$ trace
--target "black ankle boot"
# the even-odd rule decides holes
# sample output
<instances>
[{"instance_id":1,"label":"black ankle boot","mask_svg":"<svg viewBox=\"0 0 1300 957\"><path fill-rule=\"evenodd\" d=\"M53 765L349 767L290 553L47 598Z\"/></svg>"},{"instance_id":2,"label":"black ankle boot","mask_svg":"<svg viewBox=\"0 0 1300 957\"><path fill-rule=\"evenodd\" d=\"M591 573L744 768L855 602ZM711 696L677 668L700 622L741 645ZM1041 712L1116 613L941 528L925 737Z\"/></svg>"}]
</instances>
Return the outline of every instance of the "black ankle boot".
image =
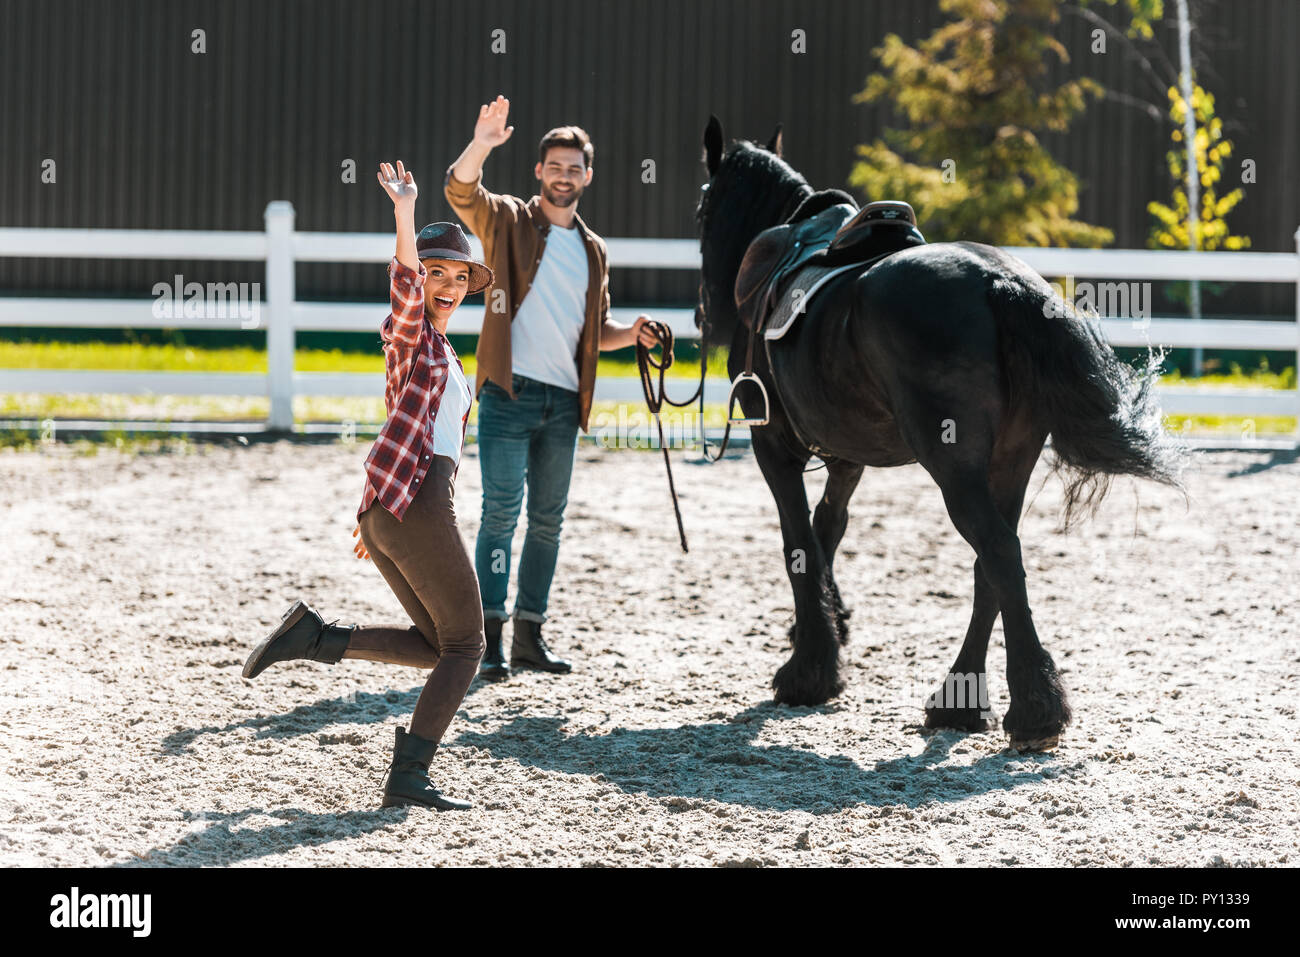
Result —
<instances>
[{"instance_id":1,"label":"black ankle boot","mask_svg":"<svg viewBox=\"0 0 1300 957\"><path fill-rule=\"evenodd\" d=\"M541 635L541 623L516 617L513 624L511 666L524 665L552 673L570 673L572 666L568 661L556 657L550 650Z\"/></svg>"},{"instance_id":2,"label":"black ankle boot","mask_svg":"<svg viewBox=\"0 0 1300 957\"><path fill-rule=\"evenodd\" d=\"M388 771L382 806L386 807L420 805L440 810L467 810L472 806L469 802L447 798L434 787L428 778L427 769L438 746L433 741L408 733L404 727L397 727L393 758Z\"/></svg>"},{"instance_id":3,"label":"black ankle boot","mask_svg":"<svg viewBox=\"0 0 1300 957\"><path fill-rule=\"evenodd\" d=\"M509 677L510 669L504 658L501 645L503 621L499 619L485 619L485 651L478 673L480 677L489 680L499 680Z\"/></svg>"},{"instance_id":4,"label":"black ankle boot","mask_svg":"<svg viewBox=\"0 0 1300 957\"><path fill-rule=\"evenodd\" d=\"M335 621L327 624L312 607L298 599L284 615L280 624L271 635L258 644L248 658L243 670L243 678L254 678L273 663L302 659L334 664L341 659L356 626L339 626Z\"/></svg>"}]
</instances>

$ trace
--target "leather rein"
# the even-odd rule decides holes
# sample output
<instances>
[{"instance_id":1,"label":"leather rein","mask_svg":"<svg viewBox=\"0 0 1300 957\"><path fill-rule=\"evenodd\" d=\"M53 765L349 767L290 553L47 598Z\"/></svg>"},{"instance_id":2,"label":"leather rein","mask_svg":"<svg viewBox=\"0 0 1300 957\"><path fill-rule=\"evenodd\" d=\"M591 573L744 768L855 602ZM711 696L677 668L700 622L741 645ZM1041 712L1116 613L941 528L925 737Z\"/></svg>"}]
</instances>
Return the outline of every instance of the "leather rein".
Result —
<instances>
[{"instance_id":1,"label":"leather rein","mask_svg":"<svg viewBox=\"0 0 1300 957\"><path fill-rule=\"evenodd\" d=\"M731 414L735 383L729 397L724 433L715 455L711 453L704 425L704 398L708 357L708 318L705 312L701 326L700 378L696 390L686 399L677 402L669 398L665 389L665 373L674 363L674 334L666 322L651 319L647 324L655 336L660 353L658 360L652 354L652 347L646 347L638 341L636 348L638 371L646 404L655 421L666 470L681 546L684 553L689 551L673 476L668 446L665 442L660 412L663 406L684 407L698 400L699 435L704 456L711 464L720 460L727 450L733 421ZM753 379L763 390L765 406L767 402L766 390L753 371L753 353L756 336L752 326L749 331L744 372L735 382ZM814 471L825 466L825 462L819 466L804 471Z\"/></svg>"},{"instance_id":2,"label":"leather rein","mask_svg":"<svg viewBox=\"0 0 1300 957\"><path fill-rule=\"evenodd\" d=\"M674 362L674 337L671 328L664 321L652 320L647 324L657 339L660 356L656 360L651 353L651 349L638 342L636 346L637 365L646 404L655 421L668 479L682 549L684 553L689 551L673 477L668 446L665 442L660 414L662 406L685 407L698 399L700 437L706 459L714 463L725 453L729 439L731 424L729 420L717 455L711 455L704 427L704 397L708 348L706 315L701 331L700 379L695 392L684 401L674 401L666 395L664 379L666 371ZM657 371L657 384L651 371Z\"/></svg>"},{"instance_id":3,"label":"leather rein","mask_svg":"<svg viewBox=\"0 0 1300 957\"><path fill-rule=\"evenodd\" d=\"M682 549L684 553L689 552L673 476L668 447L665 443L660 412L662 406L685 407L698 399L700 440L705 458L711 463L719 461L727 450L733 421L732 413L736 384L747 380L755 382L763 392L765 410L769 404L766 389L753 371L753 358L756 335L754 327L750 326L746 350L744 371L733 383L728 399L724 433L716 455L710 453L704 425L704 397L707 368L709 319L706 311L701 310L700 378L696 391L688 398L679 402L668 398L664 385L665 374L674 362L672 329L662 321L650 320L647 324L654 334L661 354L657 361L651 354L651 349L638 342L636 346L637 365L646 404L655 421L662 450ZM787 201L780 215L780 221L784 222L795 213L807 194L797 189ZM756 424L766 424L767 414L760 420L736 420ZM653 379L652 369L657 371L657 383Z\"/></svg>"}]
</instances>

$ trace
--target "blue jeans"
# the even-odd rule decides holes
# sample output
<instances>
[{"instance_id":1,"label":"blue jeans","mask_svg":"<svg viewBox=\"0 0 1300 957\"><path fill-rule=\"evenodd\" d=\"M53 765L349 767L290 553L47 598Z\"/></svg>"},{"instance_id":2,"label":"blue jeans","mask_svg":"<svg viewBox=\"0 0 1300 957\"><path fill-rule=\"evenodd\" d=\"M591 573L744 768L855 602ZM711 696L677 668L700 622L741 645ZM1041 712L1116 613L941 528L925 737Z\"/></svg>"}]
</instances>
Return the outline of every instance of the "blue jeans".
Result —
<instances>
[{"instance_id":1,"label":"blue jeans","mask_svg":"<svg viewBox=\"0 0 1300 957\"><path fill-rule=\"evenodd\" d=\"M483 491L482 517L476 543L475 562L485 619L505 619L512 541L527 484L527 527L519 568L515 613L521 619L544 622L576 451L579 413L578 393L513 374L512 387L516 397L512 402L505 390L488 381L479 395L478 434Z\"/></svg>"}]
</instances>

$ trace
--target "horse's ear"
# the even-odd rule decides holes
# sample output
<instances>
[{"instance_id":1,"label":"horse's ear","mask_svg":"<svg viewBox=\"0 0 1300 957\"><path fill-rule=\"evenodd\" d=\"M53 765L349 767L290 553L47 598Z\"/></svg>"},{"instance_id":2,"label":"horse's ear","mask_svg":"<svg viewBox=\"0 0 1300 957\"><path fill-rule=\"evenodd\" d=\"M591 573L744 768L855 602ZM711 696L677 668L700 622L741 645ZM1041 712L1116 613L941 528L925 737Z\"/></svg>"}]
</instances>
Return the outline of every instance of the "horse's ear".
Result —
<instances>
[{"instance_id":1,"label":"horse's ear","mask_svg":"<svg viewBox=\"0 0 1300 957\"><path fill-rule=\"evenodd\" d=\"M711 177L716 173L721 161L724 140L721 124L715 115L711 115L703 137L706 167Z\"/></svg>"},{"instance_id":2,"label":"horse's ear","mask_svg":"<svg viewBox=\"0 0 1300 957\"><path fill-rule=\"evenodd\" d=\"M783 152L783 124L778 123L774 132L767 146L767 150L775 154L776 156L781 157Z\"/></svg>"}]
</instances>

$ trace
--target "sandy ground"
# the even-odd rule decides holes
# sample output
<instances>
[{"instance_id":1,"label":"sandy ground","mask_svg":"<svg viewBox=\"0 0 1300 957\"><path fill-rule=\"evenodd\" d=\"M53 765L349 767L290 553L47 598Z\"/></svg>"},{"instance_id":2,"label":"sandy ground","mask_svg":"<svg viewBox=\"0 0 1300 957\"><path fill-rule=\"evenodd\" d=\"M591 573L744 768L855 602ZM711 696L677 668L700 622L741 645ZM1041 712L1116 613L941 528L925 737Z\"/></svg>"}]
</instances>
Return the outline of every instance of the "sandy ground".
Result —
<instances>
[{"instance_id":1,"label":"sandy ground","mask_svg":"<svg viewBox=\"0 0 1300 957\"><path fill-rule=\"evenodd\" d=\"M784 659L792 605L780 557L776 511L750 456L711 466L676 459L692 552L680 554L658 455L580 450L547 633L577 667L568 678L522 673L503 685L474 684L434 763L435 781L477 806L463 815L377 807L394 728L408 718L424 679L420 672L364 662L279 664L252 683L239 676L245 656L297 595L342 621L406 620L376 570L350 553L365 446L279 444L198 446L191 454L77 456L66 448L0 454L0 696L0 863L8 865L774 865L834 864L1294 865L1300 861L1297 720L1300 464L1270 453L1205 455L1191 480L1192 507L1167 489L1120 483L1099 516L1065 536L1057 531L1060 482L1049 477L1021 525L1036 621L1070 688L1076 719L1055 754L1024 756L1006 750L1003 733L924 732L920 705L952 662L969 613L972 554L947 521L938 492L918 466L865 474L836 570L853 613L846 693L824 708L787 709L770 704L769 678ZM481 494L477 456L470 448L459 479L462 526L472 541ZM1007 708L1000 627L990 656L994 710ZM819 494L825 472L809 475L810 495Z\"/></svg>"}]
</instances>

